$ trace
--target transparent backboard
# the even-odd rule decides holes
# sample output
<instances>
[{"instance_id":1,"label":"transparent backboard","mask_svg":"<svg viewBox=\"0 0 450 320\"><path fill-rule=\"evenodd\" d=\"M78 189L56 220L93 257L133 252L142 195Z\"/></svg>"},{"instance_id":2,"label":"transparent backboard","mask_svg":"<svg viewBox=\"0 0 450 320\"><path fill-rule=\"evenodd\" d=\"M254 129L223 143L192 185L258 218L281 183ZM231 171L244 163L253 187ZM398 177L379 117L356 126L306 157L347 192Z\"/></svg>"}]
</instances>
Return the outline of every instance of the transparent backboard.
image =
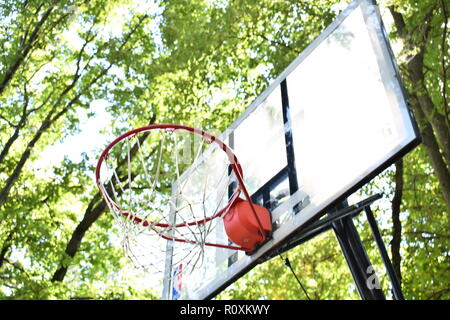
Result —
<instances>
[{"instance_id":1,"label":"transparent backboard","mask_svg":"<svg viewBox=\"0 0 450 320\"><path fill-rule=\"evenodd\" d=\"M256 265L260 259L269 254L285 243L306 224L321 217L337 203L352 193L415 146L418 142L418 132L406 102L393 57L377 7L371 1L359 0L350 4L324 32L299 55L277 79L271 84L221 136L235 152L243 167L244 180L254 202L267 207L271 212L273 227L273 236L252 255L221 248L206 248L204 263L194 272L182 276L180 299L203 299L212 297ZM166 281L162 298L172 299L172 282ZM179 269L179 265L171 264L168 256L165 274L170 274ZM223 225L219 222L216 227L216 236L223 236ZM208 157L203 157L201 161L209 162Z\"/></svg>"}]
</instances>

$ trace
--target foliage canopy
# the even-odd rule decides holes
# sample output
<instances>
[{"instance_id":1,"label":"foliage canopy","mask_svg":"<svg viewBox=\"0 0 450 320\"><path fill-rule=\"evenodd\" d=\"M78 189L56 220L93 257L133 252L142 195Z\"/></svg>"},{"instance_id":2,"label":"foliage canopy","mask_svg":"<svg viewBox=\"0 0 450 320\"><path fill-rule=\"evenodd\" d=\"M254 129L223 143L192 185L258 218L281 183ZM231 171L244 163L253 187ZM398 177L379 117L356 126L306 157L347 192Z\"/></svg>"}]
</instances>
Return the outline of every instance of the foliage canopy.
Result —
<instances>
[{"instance_id":1,"label":"foliage canopy","mask_svg":"<svg viewBox=\"0 0 450 320\"><path fill-rule=\"evenodd\" d=\"M94 164L105 142L127 129L157 122L170 122L191 125L199 122L205 130L223 131L267 85L275 77L333 20L342 4L336 0L262 0L257 3L249 0L212 1L204 0L111 1L103 0L83 0L23 1L7 0L0 4L0 45L2 53L0 63L0 298L5 299L157 299L161 294L140 281L141 275L130 267L116 244L113 222L93 183ZM390 0L380 6L385 18L392 21L391 41L400 48L396 53L413 111L419 123L423 138L423 144L360 191L363 195L383 190L387 201L378 207L376 213L407 299L450 299L450 171L450 136L448 62L448 2L441 0ZM311 297L315 299L358 299L357 292L333 234L329 232L287 253ZM218 297L226 299L306 299L282 259L277 257L257 267ZM365 220L361 217L357 223L368 252L378 270L383 270ZM82 134L89 126L96 127L89 137ZM382 285L387 289L387 278L381 275ZM76 147L81 142L87 149Z\"/></svg>"}]
</instances>

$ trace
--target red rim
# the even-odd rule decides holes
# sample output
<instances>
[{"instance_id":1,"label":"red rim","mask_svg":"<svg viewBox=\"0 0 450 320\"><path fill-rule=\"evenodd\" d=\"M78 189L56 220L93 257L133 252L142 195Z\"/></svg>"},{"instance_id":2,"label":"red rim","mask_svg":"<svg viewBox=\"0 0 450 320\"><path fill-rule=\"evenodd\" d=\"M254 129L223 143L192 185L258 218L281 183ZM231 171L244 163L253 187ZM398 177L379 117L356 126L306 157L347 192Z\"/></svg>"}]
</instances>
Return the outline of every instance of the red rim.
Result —
<instances>
[{"instance_id":1,"label":"red rim","mask_svg":"<svg viewBox=\"0 0 450 320\"><path fill-rule=\"evenodd\" d=\"M108 145L101 154L96 167L95 173L96 179L96 183L105 201L114 206L110 201L109 195L105 195L102 190L100 179L100 170L101 166L108 156L110 150L118 143L126 138L134 135L138 133L159 129L174 130L183 130L195 133L204 137L209 141L218 144L223 151L227 154L229 162L238 182L238 188L237 190L226 206L213 215L202 219L175 225L175 227L181 227L202 224L215 218L222 216L233 204L241 191L249 202L258 224L262 243L266 239L260 219L257 215L249 194L243 182L243 173L242 168L236 156L230 147L218 138L202 130L182 125L170 124L154 124L131 130L119 136ZM147 226L168 227L168 224L160 224L147 221L136 216L129 218L139 223L143 222L143 226ZM249 250L238 247L217 244L205 243L205 245L228 248L230 249ZM165 239L180 242L191 243L191 241L173 238L175 239ZM125 213L125 215L130 215L129 213Z\"/></svg>"}]
</instances>

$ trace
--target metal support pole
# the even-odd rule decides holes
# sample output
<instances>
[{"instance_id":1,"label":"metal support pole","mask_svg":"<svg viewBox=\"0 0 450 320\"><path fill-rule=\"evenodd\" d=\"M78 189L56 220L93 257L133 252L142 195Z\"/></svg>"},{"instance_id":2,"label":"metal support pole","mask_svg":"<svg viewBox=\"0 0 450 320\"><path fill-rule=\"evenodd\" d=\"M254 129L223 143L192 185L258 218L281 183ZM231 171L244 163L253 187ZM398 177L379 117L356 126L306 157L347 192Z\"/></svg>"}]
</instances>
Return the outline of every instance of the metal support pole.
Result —
<instances>
[{"instance_id":1,"label":"metal support pole","mask_svg":"<svg viewBox=\"0 0 450 320\"><path fill-rule=\"evenodd\" d=\"M372 275L368 275L368 270L372 265L351 218L353 217L345 217L337 221L333 222L333 229L335 233L354 280L361 298L365 300L386 300L385 296L381 288L369 288L367 281L369 276L374 276ZM344 207L348 205L346 200L342 205L336 207L336 211L330 213L331 216Z\"/></svg>"},{"instance_id":2,"label":"metal support pole","mask_svg":"<svg viewBox=\"0 0 450 320\"><path fill-rule=\"evenodd\" d=\"M381 198L383 194L376 194L349 207L346 200L328 215L305 228L295 237L283 246L276 250L274 254L266 256L261 262L266 261L291 249L306 242L320 234L329 230L333 229L336 235L353 277L357 286L358 292L363 299L380 300L384 300L385 296L381 288L377 289L370 289L367 282L369 278L374 276L373 269L368 270L371 264L357 231L353 223L353 218L363 211L366 213L369 225L377 245L391 283L394 299L399 300L405 300L401 288L401 287L390 260L380 232L370 206L375 201Z\"/></svg>"},{"instance_id":3,"label":"metal support pole","mask_svg":"<svg viewBox=\"0 0 450 320\"><path fill-rule=\"evenodd\" d=\"M370 227L384 264L392 286L393 297L397 300L403 300L405 299L402 292L400 283L396 275L390 259L389 257L376 221L371 208L368 206L364 208Z\"/></svg>"}]
</instances>

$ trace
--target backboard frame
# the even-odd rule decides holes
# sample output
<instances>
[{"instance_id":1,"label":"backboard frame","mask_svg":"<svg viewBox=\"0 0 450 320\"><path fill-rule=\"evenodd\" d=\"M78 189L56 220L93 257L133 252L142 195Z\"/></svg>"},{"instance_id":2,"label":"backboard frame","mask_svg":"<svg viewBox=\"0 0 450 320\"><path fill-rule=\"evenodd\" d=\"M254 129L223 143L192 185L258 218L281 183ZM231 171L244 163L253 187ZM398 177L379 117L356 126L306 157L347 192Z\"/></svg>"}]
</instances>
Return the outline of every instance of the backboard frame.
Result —
<instances>
[{"instance_id":1,"label":"backboard frame","mask_svg":"<svg viewBox=\"0 0 450 320\"><path fill-rule=\"evenodd\" d=\"M376 3L370 0L356 0L349 5L268 87L244 112L220 137L221 141L229 138L229 147L234 148L233 133L245 119L249 117L276 89L280 87L285 134L287 165L256 191L251 196L253 201L267 205L267 194L281 182L288 179L289 183L290 199L279 206L272 211L272 221L275 221L278 216L307 200L307 196L298 190L297 169L295 165L295 155L292 142L292 127L287 80L288 76L357 8L361 8L365 16L376 20L376 25L371 25L369 32L378 62L391 72L400 90L397 94L404 103L414 135L412 139L386 158L362 178L331 201L325 203L317 210L309 215L299 214L295 216L295 220L292 224L279 226L271 239L262 245L255 253L233 263L228 270L217 277L213 283L207 284L201 289L197 291L195 296L190 296L189 299L211 299L227 287L260 263L282 251L296 240L300 232L329 212L336 206L410 151L421 142L419 130L406 98L406 91L403 86L391 47Z\"/></svg>"}]
</instances>

